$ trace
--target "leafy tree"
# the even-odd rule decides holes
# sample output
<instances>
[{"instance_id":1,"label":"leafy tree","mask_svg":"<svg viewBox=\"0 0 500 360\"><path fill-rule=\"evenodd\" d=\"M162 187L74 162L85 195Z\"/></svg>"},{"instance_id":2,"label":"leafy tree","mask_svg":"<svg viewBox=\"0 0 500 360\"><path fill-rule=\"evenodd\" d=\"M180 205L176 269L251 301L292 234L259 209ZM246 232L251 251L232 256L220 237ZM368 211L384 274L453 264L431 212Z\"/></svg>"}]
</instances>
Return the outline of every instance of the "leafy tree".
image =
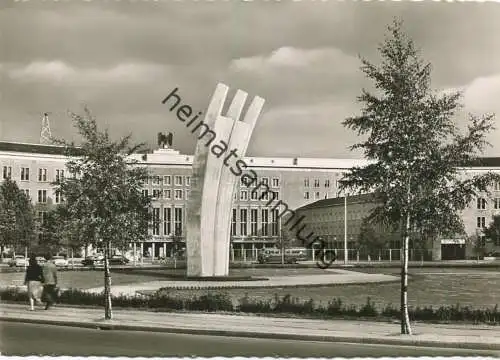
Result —
<instances>
[{"instance_id":1,"label":"leafy tree","mask_svg":"<svg viewBox=\"0 0 500 360\"><path fill-rule=\"evenodd\" d=\"M477 261L479 261L482 255L483 257L485 253L485 245L484 241L482 237L479 233L477 233L467 237L466 242L467 240L467 245L471 247L473 252L476 256Z\"/></svg>"},{"instance_id":2,"label":"leafy tree","mask_svg":"<svg viewBox=\"0 0 500 360\"><path fill-rule=\"evenodd\" d=\"M489 225L484 230L483 228L483 233L486 239L488 239L494 243L497 243L500 238L500 215L494 215ZM484 255L485 251L485 242L481 241L475 244L474 249L477 255ZM481 238L478 236L479 240Z\"/></svg>"},{"instance_id":3,"label":"leafy tree","mask_svg":"<svg viewBox=\"0 0 500 360\"><path fill-rule=\"evenodd\" d=\"M4 180L0 186L0 244L2 256L6 246L11 246L16 250L25 247L31 248L36 238L36 232L37 224L34 215L34 209L29 199L24 192L19 189L15 181L8 178Z\"/></svg>"},{"instance_id":4,"label":"leafy tree","mask_svg":"<svg viewBox=\"0 0 500 360\"><path fill-rule=\"evenodd\" d=\"M363 105L361 116L348 118L343 122L344 126L363 136L364 140L350 147L363 150L365 157L374 161L365 167L353 167L341 182L341 188L363 192L372 192L381 201L370 216L396 229L402 229L403 239L401 282L401 333L411 334L407 303L408 271L408 249L410 230L416 228L429 235L445 235L465 232L459 211L466 208L479 191L485 191L492 182L498 180L498 176L490 173L465 178L459 169L469 165L478 159L478 155L487 143L485 137L493 127L493 115L477 116L469 115L467 129L463 135L454 123L454 119L460 106L460 93L440 94L431 90L430 83L431 65L420 58L420 52L402 30L402 23L396 20L388 28L389 34L379 48L382 59L381 65L375 65L362 58L361 70L374 82L375 90L371 92L364 89L358 99Z\"/></svg>"},{"instance_id":5,"label":"leafy tree","mask_svg":"<svg viewBox=\"0 0 500 360\"><path fill-rule=\"evenodd\" d=\"M145 241L148 237L148 228L150 217L150 199L142 195L141 190L143 182L148 176L146 168L138 166L136 161L131 160L130 155L136 152L142 145L130 145L131 134L114 142L110 137L107 130L101 132L97 126L96 121L89 110L85 108L85 115L71 114L76 127L83 139L81 145L77 148L74 143L68 143L63 140L55 140L66 147L67 153L71 158L67 163L67 167L70 173L75 175L63 179L56 187L63 195L65 199L64 211L66 217L75 221L71 226L83 229L85 234L92 235L93 239L85 241L80 237L75 240L82 241L81 245L86 245L88 241L100 243L104 251L105 318L112 319L111 288L111 276L108 261L112 247L120 248L132 241Z\"/></svg>"},{"instance_id":6,"label":"leafy tree","mask_svg":"<svg viewBox=\"0 0 500 360\"><path fill-rule=\"evenodd\" d=\"M361 250L365 250L371 257L378 256L380 250L386 247L388 242L387 232L381 231L380 227L374 224L368 219L364 219L361 225L360 230L357 241L358 248Z\"/></svg>"}]
</instances>

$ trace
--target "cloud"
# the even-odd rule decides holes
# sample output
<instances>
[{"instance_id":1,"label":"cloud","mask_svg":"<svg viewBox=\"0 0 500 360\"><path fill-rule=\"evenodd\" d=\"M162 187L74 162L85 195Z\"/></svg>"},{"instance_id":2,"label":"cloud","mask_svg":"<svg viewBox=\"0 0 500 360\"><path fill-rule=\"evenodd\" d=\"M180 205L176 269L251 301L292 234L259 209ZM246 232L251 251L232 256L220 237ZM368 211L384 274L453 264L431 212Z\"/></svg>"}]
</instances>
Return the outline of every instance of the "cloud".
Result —
<instances>
[{"instance_id":1,"label":"cloud","mask_svg":"<svg viewBox=\"0 0 500 360\"><path fill-rule=\"evenodd\" d=\"M473 111L490 112L494 112L500 115L500 105L499 101L500 97L500 73L491 76L475 78L469 85L463 88L464 94L465 107Z\"/></svg>"},{"instance_id":2,"label":"cloud","mask_svg":"<svg viewBox=\"0 0 500 360\"><path fill-rule=\"evenodd\" d=\"M61 82L77 84L108 83L116 83L121 84L150 82L165 74L166 70L165 67L156 64L138 63L121 63L112 67L104 68L92 68L74 67L62 61L55 60L53 61L39 61L30 63L24 66L13 66L8 72L9 77L13 80L25 82L38 81Z\"/></svg>"},{"instance_id":3,"label":"cloud","mask_svg":"<svg viewBox=\"0 0 500 360\"><path fill-rule=\"evenodd\" d=\"M337 68L335 65L347 66L352 68L352 62L357 60L355 57L345 54L340 49L332 48L302 49L291 47L282 47L277 49L268 55L260 55L232 60L230 64L230 69L234 71L269 71L280 68L287 68L293 71L301 69L313 71L317 69L323 70L327 68Z\"/></svg>"}]
</instances>

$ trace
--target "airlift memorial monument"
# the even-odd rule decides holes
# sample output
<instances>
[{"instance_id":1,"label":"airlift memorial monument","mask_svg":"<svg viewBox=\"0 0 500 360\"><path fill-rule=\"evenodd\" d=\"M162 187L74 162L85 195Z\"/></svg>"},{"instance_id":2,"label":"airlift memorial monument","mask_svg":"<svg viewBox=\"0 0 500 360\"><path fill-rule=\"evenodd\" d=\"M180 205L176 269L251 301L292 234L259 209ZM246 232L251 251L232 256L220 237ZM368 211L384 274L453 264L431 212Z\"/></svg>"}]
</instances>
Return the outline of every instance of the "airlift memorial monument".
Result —
<instances>
[{"instance_id":1,"label":"airlift memorial monument","mask_svg":"<svg viewBox=\"0 0 500 360\"><path fill-rule=\"evenodd\" d=\"M215 146L210 146L216 136L217 142L226 146L223 152L229 149L237 150L239 158L245 156L250 138L264 103L264 99L257 96L254 98L242 120L240 118L248 94L241 90L237 91L226 114L221 114L229 89L226 85L219 83L216 88L208 107L198 138L193 161L193 171L191 179L191 189L187 207L187 237L186 241L187 257L187 277L223 277L229 275L230 229L233 196L239 178L231 172L224 156L217 155L214 151ZM204 136L208 133L213 136Z\"/></svg>"}]
</instances>

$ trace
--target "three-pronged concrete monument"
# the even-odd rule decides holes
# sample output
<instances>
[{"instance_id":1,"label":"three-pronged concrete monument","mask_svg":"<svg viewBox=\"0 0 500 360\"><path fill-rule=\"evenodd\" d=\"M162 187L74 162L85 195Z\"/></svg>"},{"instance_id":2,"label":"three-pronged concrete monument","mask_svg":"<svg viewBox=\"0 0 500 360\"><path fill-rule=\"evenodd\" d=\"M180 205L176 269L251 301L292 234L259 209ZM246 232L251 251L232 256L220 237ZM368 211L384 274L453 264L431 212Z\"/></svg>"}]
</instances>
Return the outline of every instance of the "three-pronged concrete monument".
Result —
<instances>
[{"instance_id":1,"label":"three-pronged concrete monument","mask_svg":"<svg viewBox=\"0 0 500 360\"><path fill-rule=\"evenodd\" d=\"M206 127L200 131L193 161L193 172L191 180L191 188L187 211L187 277L220 277L229 276L230 230L233 197L237 182L241 178L233 173L225 160L227 156L216 156L211 145L214 139L208 141L204 136L208 131L216 135L217 144L224 143L228 152L235 149L240 158L245 155L250 138L265 101L256 95L241 122L240 117L248 94L242 90L237 91L226 115L221 114L229 88L219 82L213 95L203 122Z\"/></svg>"}]
</instances>

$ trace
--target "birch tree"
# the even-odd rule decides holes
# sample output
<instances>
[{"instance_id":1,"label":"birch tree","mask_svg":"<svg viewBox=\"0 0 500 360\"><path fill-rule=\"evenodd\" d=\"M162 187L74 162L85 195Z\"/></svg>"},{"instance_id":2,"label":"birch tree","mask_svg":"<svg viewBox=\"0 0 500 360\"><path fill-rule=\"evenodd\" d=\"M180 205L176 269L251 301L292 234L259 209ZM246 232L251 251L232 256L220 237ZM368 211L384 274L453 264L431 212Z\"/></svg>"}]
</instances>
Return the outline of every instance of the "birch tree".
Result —
<instances>
[{"instance_id":1,"label":"birch tree","mask_svg":"<svg viewBox=\"0 0 500 360\"><path fill-rule=\"evenodd\" d=\"M138 165L136 161L131 160L130 155L138 151L142 145L131 145L130 134L117 141L112 140L107 130L99 130L95 119L87 108L84 115L71 114L75 126L82 138L82 142L78 147L73 143L68 143L63 140L55 141L66 146L68 157L67 168L72 176L66 177L55 186L65 198L65 212L67 217L75 221L74 225L85 233L96 237L89 242L99 242L104 250L104 275L105 319L112 319L111 288L111 277L109 259L112 248L119 248L133 241L141 242L148 238L148 227L150 219L150 199L142 195L141 189L143 182L148 176L147 169ZM86 246L89 241L79 238Z\"/></svg>"},{"instance_id":2,"label":"birch tree","mask_svg":"<svg viewBox=\"0 0 500 360\"><path fill-rule=\"evenodd\" d=\"M360 192L373 192L380 203L373 211L371 218L400 230L402 235L401 292L401 334L412 334L408 313L408 249L410 233L416 229L429 234L440 235L462 234L464 230L460 212L482 191L486 191L493 182L498 180L498 176L491 173L464 177L460 169L475 162L488 142L484 138L493 128L494 115L467 116L467 129L461 132L456 123L460 106L460 92L442 93L431 90L431 65L423 60L413 41L402 31L402 22L395 20L388 28L388 34L379 47L382 62L377 65L362 58L361 70L374 84L374 91L363 90L358 100L362 105L361 115L348 118L343 122L344 126L362 136L364 140L350 147L362 150L365 157L374 162L364 167L353 167L341 181L341 189L356 189Z\"/></svg>"}]
</instances>

